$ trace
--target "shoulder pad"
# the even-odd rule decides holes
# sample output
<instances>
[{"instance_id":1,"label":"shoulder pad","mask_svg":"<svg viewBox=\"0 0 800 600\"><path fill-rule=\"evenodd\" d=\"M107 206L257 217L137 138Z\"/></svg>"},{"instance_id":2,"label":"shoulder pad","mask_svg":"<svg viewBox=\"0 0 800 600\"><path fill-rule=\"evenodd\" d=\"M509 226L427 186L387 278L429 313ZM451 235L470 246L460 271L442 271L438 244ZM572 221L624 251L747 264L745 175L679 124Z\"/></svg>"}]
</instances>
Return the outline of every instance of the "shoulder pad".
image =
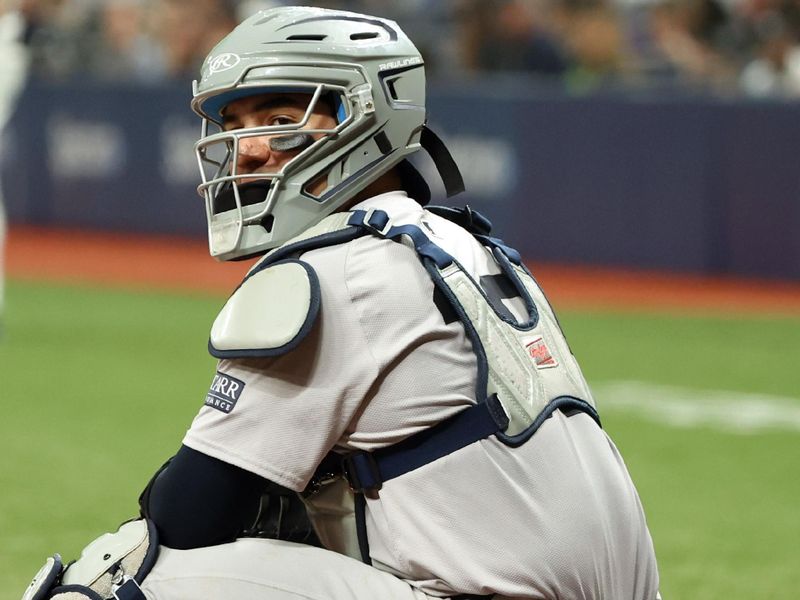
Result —
<instances>
[{"instance_id":1,"label":"shoulder pad","mask_svg":"<svg viewBox=\"0 0 800 600\"><path fill-rule=\"evenodd\" d=\"M275 263L260 269L253 270L228 300L213 324L209 341L209 351L212 356L219 358L269 357L287 353L296 347L309 332L319 312L320 304L320 287L316 273L310 265L299 260L292 259Z\"/></svg>"}]
</instances>

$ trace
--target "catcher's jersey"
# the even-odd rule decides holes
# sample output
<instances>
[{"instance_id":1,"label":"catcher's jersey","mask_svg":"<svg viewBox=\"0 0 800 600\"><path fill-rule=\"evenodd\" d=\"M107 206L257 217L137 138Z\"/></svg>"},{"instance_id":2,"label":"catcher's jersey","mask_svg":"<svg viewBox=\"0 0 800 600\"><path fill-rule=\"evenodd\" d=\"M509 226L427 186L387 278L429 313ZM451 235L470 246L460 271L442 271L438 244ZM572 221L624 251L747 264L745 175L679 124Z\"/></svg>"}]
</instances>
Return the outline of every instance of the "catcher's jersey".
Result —
<instances>
[{"instance_id":1,"label":"catcher's jersey","mask_svg":"<svg viewBox=\"0 0 800 600\"><path fill-rule=\"evenodd\" d=\"M215 381L234 384L236 393L228 393L224 406L206 406L199 412L183 444L300 492L307 486L321 460L332 450L371 450L390 446L476 403L477 361L461 321L449 319L431 279L410 246L369 235L345 243L309 251L301 255L320 279L321 305L317 321L298 347L278 357L220 360ZM465 593L531 598L655 599L658 581L654 551L638 496L615 445L586 413L565 414L557 410L526 443L513 449L492 436L387 482L367 503L366 519L372 565L395 574L428 594L442 596ZM386 210L394 223L415 223L477 279L499 272L487 251L464 229L423 209L401 192L392 192L361 202L356 208ZM309 499L309 510L325 546L358 557L353 531L352 497L341 479Z\"/></svg>"}]
</instances>

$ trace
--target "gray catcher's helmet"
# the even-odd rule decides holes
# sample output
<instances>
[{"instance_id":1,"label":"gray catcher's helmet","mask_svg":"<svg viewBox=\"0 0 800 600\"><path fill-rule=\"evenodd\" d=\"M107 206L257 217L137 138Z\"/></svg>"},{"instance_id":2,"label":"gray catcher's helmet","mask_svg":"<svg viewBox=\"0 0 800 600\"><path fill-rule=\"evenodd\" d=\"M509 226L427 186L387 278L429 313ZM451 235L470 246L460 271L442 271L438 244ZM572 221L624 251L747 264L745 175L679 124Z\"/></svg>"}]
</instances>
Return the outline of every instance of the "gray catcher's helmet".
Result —
<instances>
[{"instance_id":1,"label":"gray catcher's helmet","mask_svg":"<svg viewBox=\"0 0 800 600\"><path fill-rule=\"evenodd\" d=\"M426 127L424 61L414 45L393 21L348 12L306 7L282 7L259 12L240 24L210 52L203 64L200 80L194 82L192 109L203 118L201 139L194 145L203 178L197 192L205 198L211 255L223 261L255 255L280 245L341 207L369 184L398 164L421 147L427 147L442 172L449 195L464 188L457 169L440 141ZM272 92L307 93L311 99L303 119L297 123L222 130L222 109L233 100ZM236 167L241 139L275 134L269 145L297 153L286 164L270 173L239 174ZM329 129L305 129L299 134L319 102L330 102L336 116L336 125ZM319 181L327 182L323 191L315 194L309 190L319 188Z\"/></svg>"}]
</instances>

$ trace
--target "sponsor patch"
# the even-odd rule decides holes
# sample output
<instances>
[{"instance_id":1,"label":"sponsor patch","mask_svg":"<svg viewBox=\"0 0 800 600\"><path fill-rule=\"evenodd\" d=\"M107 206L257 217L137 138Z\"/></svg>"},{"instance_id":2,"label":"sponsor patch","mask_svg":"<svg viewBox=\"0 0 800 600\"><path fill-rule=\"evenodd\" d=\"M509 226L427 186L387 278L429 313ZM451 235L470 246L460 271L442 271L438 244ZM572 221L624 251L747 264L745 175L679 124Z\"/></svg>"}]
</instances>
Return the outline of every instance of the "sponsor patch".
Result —
<instances>
[{"instance_id":1,"label":"sponsor patch","mask_svg":"<svg viewBox=\"0 0 800 600\"><path fill-rule=\"evenodd\" d=\"M537 368L548 368L558 366L558 363L551 353L546 343L542 337L539 337L526 345L529 355Z\"/></svg>"},{"instance_id":2,"label":"sponsor patch","mask_svg":"<svg viewBox=\"0 0 800 600\"><path fill-rule=\"evenodd\" d=\"M205 400L205 405L227 414L231 412L235 406L245 386L244 382L229 375L218 372L215 375L208 393Z\"/></svg>"}]
</instances>

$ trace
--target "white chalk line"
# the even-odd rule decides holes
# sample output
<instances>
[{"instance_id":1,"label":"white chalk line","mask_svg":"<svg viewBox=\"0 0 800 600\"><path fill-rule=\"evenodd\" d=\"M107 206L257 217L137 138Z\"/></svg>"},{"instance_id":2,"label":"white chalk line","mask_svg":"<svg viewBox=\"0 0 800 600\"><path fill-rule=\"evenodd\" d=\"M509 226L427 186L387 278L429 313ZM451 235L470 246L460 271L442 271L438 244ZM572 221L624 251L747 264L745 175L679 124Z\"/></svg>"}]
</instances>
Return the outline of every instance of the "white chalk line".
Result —
<instances>
[{"instance_id":1,"label":"white chalk line","mask_svg":"<svg viewBox=\"0 0 800 600\"><path fill-rule=\"evenodd\" d=\"M607 409L635 414L656 422L676 427L690 428L707 427L742 434L751 434L777 430L800 432L800 398L719 390L706 390L633 381L613 381L591 385L601 415Z\"/></svg>"}]
</instances>

